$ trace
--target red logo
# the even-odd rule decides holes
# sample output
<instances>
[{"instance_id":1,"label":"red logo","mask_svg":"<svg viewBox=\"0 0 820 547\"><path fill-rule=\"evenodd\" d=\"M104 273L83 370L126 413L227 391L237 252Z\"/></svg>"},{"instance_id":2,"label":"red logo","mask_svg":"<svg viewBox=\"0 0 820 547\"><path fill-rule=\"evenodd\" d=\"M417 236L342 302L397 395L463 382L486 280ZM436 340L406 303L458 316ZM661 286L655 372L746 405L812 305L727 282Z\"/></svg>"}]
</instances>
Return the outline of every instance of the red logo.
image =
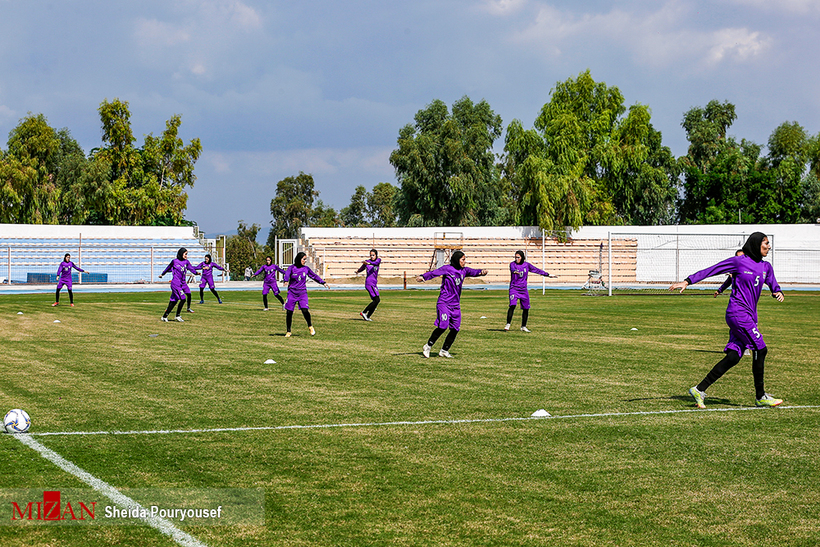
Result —
<instances>
[{"instance_id":1,"label":"red logo","mask_svg":"<svg viewBox=\"0 0 820 547\"><path fill-rule=\"evenodd\" d=\"M86 520L86 518L95 519L96 501L91 503L91 510L84 502L75 502L75 506L68 502L63 506L61 502L61 491L43 491L43 502L29 502L22 508L15 502L11 502L12 508L11 521L24 520L51 521L74 520Z\"/></svg>"}]
</instances>

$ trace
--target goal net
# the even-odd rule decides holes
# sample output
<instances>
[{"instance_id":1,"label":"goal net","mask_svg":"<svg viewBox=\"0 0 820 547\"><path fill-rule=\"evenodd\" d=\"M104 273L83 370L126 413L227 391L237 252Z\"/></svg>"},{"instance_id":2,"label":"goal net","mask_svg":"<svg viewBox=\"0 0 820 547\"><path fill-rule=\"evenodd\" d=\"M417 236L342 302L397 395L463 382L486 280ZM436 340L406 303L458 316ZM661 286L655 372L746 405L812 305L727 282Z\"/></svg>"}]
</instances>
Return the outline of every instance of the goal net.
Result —
<instances>
[{"instance_id":1,"label":"goal net","mask_svg":"<svg viewBox=\"0 0 820 547\"><path fill-rule=\"evenodd\" d=\"M609 288L609 294L622 293L656 293L668 292L668 287L674 282L683 280L689 275L730 257L743 246L749 234L660 234L638 233L610 233L608 261L604 278ZM713 291L725 281L726 276L721 275L706 279L693 287ZM769 241L773 244L773 236L769 235Z\"/></svg>"}]
</instances>

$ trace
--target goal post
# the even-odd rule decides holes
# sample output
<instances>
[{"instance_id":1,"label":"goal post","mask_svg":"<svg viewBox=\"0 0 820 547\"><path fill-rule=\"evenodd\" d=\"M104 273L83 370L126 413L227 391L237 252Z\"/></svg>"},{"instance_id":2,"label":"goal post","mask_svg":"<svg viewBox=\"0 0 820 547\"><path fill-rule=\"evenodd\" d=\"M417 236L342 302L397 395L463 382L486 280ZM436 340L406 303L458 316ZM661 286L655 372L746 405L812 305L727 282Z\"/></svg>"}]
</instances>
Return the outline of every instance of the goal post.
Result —
<instances>
[{"instance_id":1,"label":"goal post","mask_svg":"<svg viewBox=\"0 0 820 547\"><path fill-rule=\"evenodd\" d=\"M736 251L742 247L748 237L749 233L701 234L610 232L608 236L608 255L607 266L608 294L659 294L667 291L671 284L684 279L689 275L733 256ZM695 288L715 290L724 282L726 276L714 276L698 284ZM774 263L774 255L770 254L767 260ZM768 235L769 241L774 245L773 236Z\"/></svg>"}]
</instances>

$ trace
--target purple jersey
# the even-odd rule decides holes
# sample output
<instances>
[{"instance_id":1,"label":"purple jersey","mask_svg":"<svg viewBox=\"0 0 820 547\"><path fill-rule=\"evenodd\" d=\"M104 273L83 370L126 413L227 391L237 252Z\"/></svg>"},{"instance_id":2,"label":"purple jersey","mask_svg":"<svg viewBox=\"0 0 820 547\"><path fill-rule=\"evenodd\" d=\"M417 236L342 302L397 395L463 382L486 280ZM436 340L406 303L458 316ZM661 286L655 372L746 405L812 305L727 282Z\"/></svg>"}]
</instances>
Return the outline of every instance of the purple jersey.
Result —
<instances>
[{"instance_id":1,"label":"purple jersey","mask_svg":"<svg viewBox=\"0 0 820 547\"><path fill-rule=\"evenodd\" d=\"M204 261L194 267L198 270L202 270L201 275L201 281L210 281L213 285L213 267L221 271L224 271L224 268L212 261L208 263Z\"/></svg>"},{"instance_id":2,"label":"purple jersey","mask_svg":"<svg viewBox=\"0 0 820 547\"><path fill-rule=\"evenodd\" d=\"M437 302L452 308L457 308L459 307L463 281L465 277L477 277L481 275L481 270L465 267L459 270L451 265L446 265L437 269L423 273L421 276L424 280L429 280L435 277L442 276L440 294Z\"/></svg>"},{"instance_id":3,"label":"purple jersey","mask_svg":"<svg viewBox=\"0 0 820 547\"><path fill-rule=\"evenodd\" d=\"M540 269L525 261L519 264L514 261L510 263L510 269L511 275L509 289L510 293L526 293L528 289L527 282L529 272L535 273L543 276L548 277L548 273Z\"/></svg>"},{"instance_id":4,"label":"purple jersey","mask_svg":"<svg viewBox=\"0 0 820 547\"><path fill-rule=\"evenodd\" d=\"M729 258L710 267L691 275L687 279L691 285L715 275L724 274L733 274L733 286L726 312L727 317L742 314L749 314L757 324L757 304L764 284L768 285L772 293L780 292L781 288L777 282L771 264L765 261L757 262L746 256L738 256Z\"/></svg>"},{"instance_id":5,"label":"purple jersey","mask_svg":"<svg viewBox=\"0 0 820 547\"><path fill-rule=\"evenodd\" d=\"M186 270L194 274L198 273L196 268L187 260L181 260L174 258L160 275L164 275L169 272L172 272L172 277L171 284L172 290L187 287L186 276Z\"/></svg>"},{"instance_id":6,"label":"purple jersey","mask_svg":"<svg viewBox=\"0 0 820 547\"><path fill-rule=\"evenodd\" d=\"M381 258L377 258L374 260L367 260L366 263L361 265L357 272L357 273L366 269L365 287L371 294L376 289L378 281L379 266L381 262ZM375 295L379 295L377 291Z\"/></svg>"},{"instance_id":7,"label":"purple jersey","mask_svg":"<svg viewBox=\"0 0 820 547\"><path fill-rule=\"evenodd\" d=\"M71 270L73 268L80 272L85 272L77 266L71 261L64 261L59 264L57 275L59 276L59 281L63 283L72 283L72 274Z\"/></svg>"},{"instance_id":8,"label":"purple jersey","mask_svg":"<svg viewBox=\"0 0 820 547\"><path fill-rule=\"evenodd\" d=\"M282 281L288 283L288 293L298 294L306 293L307 278L309 278L320 284L325 284L325 281L323 280L307 266L301 266L291 265L285 272Z\"/></svg>"},{"instance_id":9,"label":"purple jersey","mask_svg":"<svg viewBox=\"0 0 820 547\"><path fill-rule=\"evenodd\" d=\"M269 265L263 265L252 275L256 276L262 274L264 271L264 279L263 284L267 284L272 286L276 286L276 273L279 272L284 275L287 272L275 264Z\"/></svg>"}]
</instances>

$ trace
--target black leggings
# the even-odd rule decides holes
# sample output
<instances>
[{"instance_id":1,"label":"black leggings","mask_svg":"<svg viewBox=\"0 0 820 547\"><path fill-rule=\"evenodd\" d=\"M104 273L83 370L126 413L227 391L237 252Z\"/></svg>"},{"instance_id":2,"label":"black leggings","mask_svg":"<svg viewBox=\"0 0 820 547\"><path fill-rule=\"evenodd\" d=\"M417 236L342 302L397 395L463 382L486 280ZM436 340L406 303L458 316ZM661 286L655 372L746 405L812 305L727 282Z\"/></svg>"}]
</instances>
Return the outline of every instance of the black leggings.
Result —
<instances>
[{"instance_id":1,"label":"black leggings","mask_svg":"<svg viewBox=\"0 0 820 547\"><path fill-rule=\"evenodd\" d=\"M698 384L697 389L704 392L709 387L739 362L741 358L735 350L729 350L723 359L714 366L702 381ZM764 384L764 370L765 358L767 354L767 348L765 347L759 350L753 350L752 354L753 358L752 365L752 369L756 394L756 398L759 399L763 397L765 393Z\"/></svg>"},{"instance_id":2,"label":"black leggings","mask_svg":"<svg viewBox=\"0 0 820 547\"><path fill-rule=\"evenodd\" d=\"M291 332L292 322L294 310L286 310L286 328L287 332ZM307 326L310 327L312 326L311 317L309 309L300 308L303 315L307 323Z\"/></svg>"},{"instance_id":3,"label":"black leggings","mask_svg":"<svg viewBox=\"0 0 820 547\"><path fill-rule=\"evenodd\" d=\"M263 300L264 308L268 308L268 299L266 294L263 294ZM274 294L275 297L279 300L280 304L284 305L284 301L280 294Z\"/></svg>"},{"instance_id":4,"label":"black leggings","mask_svg":"<svg viewBox=\"0 0 820 547\"><path fill-rule=\"evenodd\" d=\"M162 317L168 317L174 306L178 302L170 301L168 307ZM179 299L176 314L178 318L181 314L182 307L185 301Z\"/></svg>"},{"instance_id":5,"label":"black leggings","mask_svg":"<svg viewBox=\"0 0 820 547\"><path fill-rule=\"evenodd\" d=\"M204 301L204 288L200 286L200 301ZM210 288L211 293L219 300L220 299L218 294L215 288Z\"/></svg>"},{"instance_id":6,"label":"black leggings","mask_svg":"<svg viewBox=\"0 0 820 547\"><path fill-rule=\"evenodd\" d=\"M70 299L70 303L73 303L73 294L72 290L67 288L67 291ZM59 302L60 293L60 289L57 289L56 294L56 302Z\"/></svg>"},{"instance_id":7,"label":"black leggings","mask_svg":"<svg viewBox=\"0 0 820 547\"><path fill-rule=\"evenodd\" d=\"M458 334L458 331L450 327L447 337L446 337L441 349L448 352ZM436 327L431 334L427 344L431 348L435 343L445 331L446 329Z\"/></svg>"},{"instance_id":8,"label":"black leggings","mask_svg":"<svg viewBox=\"0 0 820 547\"><path fill-rule=\"evenodd\" d=\"M507 314L507 324L511 323L516 306L512 305L513 306L509 306ZM529 309L522 309L522 322L521 326L526 328L528 317Z\"/></svg>"},{"instance_id":9,"label":"black leggings","mask_svg":"<svg viewBox=\"0 0 820 547\"><path fill-rule=\"evenodd\" d=\"M371 297L371 301L363 311L362 313L366 315L367 317L371 317L373 313L374 313L380 302L380 298L377 294L377 296Z\"/></svg>"}]
</instances>

